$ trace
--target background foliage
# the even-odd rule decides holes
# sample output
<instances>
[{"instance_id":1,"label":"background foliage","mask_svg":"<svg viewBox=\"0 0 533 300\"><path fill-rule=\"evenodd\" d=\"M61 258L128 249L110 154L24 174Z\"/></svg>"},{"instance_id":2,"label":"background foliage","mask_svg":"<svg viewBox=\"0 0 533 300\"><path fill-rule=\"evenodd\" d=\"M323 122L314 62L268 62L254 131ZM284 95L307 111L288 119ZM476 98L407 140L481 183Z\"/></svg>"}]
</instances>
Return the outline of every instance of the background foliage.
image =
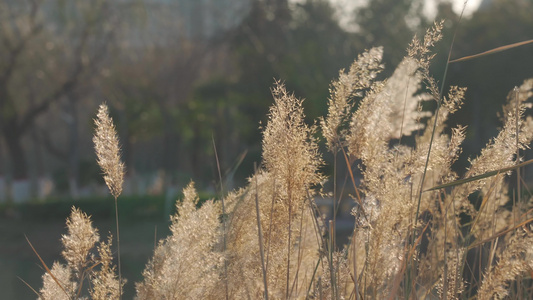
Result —
<instances>
[{"instance_id":1,"label":"background foliage","mask_svg":"<svg viewBox=\"0 0 533 300\"><path fill-rule=\"evenodd\" d=\"M411 37L432 22L423 12L424 1L414 0L391 1L387 0L371 1L349 13L325 0L311 0L292 2L285 0L248 0L233 4L230 17L224 15L215 2L201 4L132 1L111 4L103 0L89 6L82 1L3 1L2 6L0 81L0 177L3 183L2 200L17 198L12 182L29 181L30 196L44 196L42 177L54 182L53 194L75 196L95 194L94 184L100 185L89 144L92 131L90 117L97 104L106 99L117 122L130 184L129 193L158 192L157 181L164 186L183 186L191 176L201 188L212 187L216 173L213 140L216 146L226 184L238 187L253 170L253 163L259 160L259 121L264 122L271 97L268 87L277 79L283 79L288 89L303 97L308 121L324 114L329 82L339 69L348 65L356 54L373 46L385 46L384 62L390 71L398 64ZM526 46L497 55L451 65L446 84L468 86L466 108L450 121L469 126L463 159L481 148L496 132L498 121L495 116L507 91L515 84L532 75L530 68L524 68L531 60L532 46ZM461 21L451 58L473 54L502 45L529 39L531 1L494 0ZM432 70L440 78L458 17L445 0L436 10L437 18L446 18L445 39L441 44ZM349 16L349 27L339 25L340 12ZM204 18L188 19L185 12L195 13ZM209 27L207 21L217 20L220 25Z\"/></svg>"}]
</instances>

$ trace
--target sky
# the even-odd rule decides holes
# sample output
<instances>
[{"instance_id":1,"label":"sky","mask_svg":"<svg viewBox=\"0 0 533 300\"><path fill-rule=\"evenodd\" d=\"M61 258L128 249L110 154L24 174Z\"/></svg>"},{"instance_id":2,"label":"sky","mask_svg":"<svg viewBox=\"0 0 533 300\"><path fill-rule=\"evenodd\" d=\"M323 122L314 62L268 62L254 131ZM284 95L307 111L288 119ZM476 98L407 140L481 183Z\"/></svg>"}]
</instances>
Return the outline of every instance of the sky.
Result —
<instances>
[{"instance_id":1,"label":"sky","mask_svg":"<svg viewBox=\"0 0 533 300\"><path fill-rule=\"evenodd\" d=\"M345 10L352 10L356 7L365 4L368 0L329 0L336 5L341 6L345 8ZM430 16L435 14L436 12L437 3L441 1L438 0L426 0L425 3L426 5L425 12L429 14ZM469 0L465 9L465 14L468 15L475 11L479 5L483 0ZM465 0L449 0L453 3L453 7L456 13L460 13L463 7ZM296 2L301 0L293 0Z\"/></svg>"},{"instance_id":2,"label":"sky","mask_svg":"<svg viewBox=\"0 0 533 300\"><path fill-rule=\"evenodd\" d=\"M368 1L372 0L329 0L337 9L340 19L341 17L340 24L346 29L350 29L348 24L350 20L347 19L352 16L353 10L358 6L364 5ZM429 18L433 18L436 14L437 3L443 0L424 0L425 6L424 11ZM468 0L465 10L464 16L467 16L473 13L479 6L482 0ZM449 0L453 3L453 7L456 13L459 14L463 8L465 0ZM305 0L292 0L292 2L301 2Z\"/></svg>"},{"instance_id":3,"label":"sky","mask_svg":"<svg viewBox=\"0 0 533 300\"><path fill-rule=\"evenodd\" d=\"M465 13L463 13L467 16L473 13L479 6L482 1L483 0L468 0L467 4L465 8ZM436 13L436 9L438 1L432 0L428 0L430 1L426 1L427 7L426 5L425 12L430 16L434 16ZM452 0L453 4L454 11L458 14L460 13L463 8L465 0ZM334 1L339 1L337 0L331 0Z\"/></svg>"}]
</instances>

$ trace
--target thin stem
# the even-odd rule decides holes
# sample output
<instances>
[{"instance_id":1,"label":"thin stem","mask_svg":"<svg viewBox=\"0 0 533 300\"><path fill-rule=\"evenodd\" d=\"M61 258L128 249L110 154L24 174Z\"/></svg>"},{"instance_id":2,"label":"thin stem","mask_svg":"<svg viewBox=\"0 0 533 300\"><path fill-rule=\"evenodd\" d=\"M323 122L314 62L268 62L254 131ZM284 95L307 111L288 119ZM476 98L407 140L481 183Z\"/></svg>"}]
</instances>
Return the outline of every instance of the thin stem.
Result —
<instances>
[{"instance_id":1,"label":"thin stem","mask_svg":"<svg viewBox=\"0 0 533 300\"><path fill-rule=\"evenodd\" d=\"M333 249L334 239L333 234L334 228L334 224L332 220L330 220L329 223L329 235L330 233L329 240L329 245L328 249L329 261L330 274L331 288L331 295L332 299L336 299L335 294L336 286L335 273L333 267Z\"/></svg>"},{"instance_id":2,"label":"thin stem","mask_svg":"<svg viewBox=\"0 0 533 300\"><path fill-rule=\"evenodd\" d=\"M443 259L444 263L443 286L443 300L447 300L448 286L447 273L448 271L447 266L446 245L448 231L447 230L448 206L446 206L444 217L444 238L442 248L443 246Z\"/></svg>"},{"instance_id":3,"label":"thin stem","mask_svg":"<svg viewBox=\"0 0 533 300\"><path fill-rule=\"evenodd\" d=\"M122 295L122 285L121 266L121 260L120 241L119 224L118 205L117 197L115 197L115 213L116 221L117 241L118 260L119 290L119 299L121 299Z\"/></svg>"},{"instance_id":4,"label":"thin stem","mask_svg":"<svg viewBox=\"0 0 533 300\"><path fill-rule=\"evenodd\" d=\"M416 230L420 208L420 206L423 189L426 173L428 168L430 155L438 121L439 110L440 110L442 99L442 95L450 61L452 51L458 29L468 1L465 1L456 27L454 33L450 46L443 76L442 82L437 101L437 107L435 113L435 118L433 126L432 133L429 144L428 151L424 168L422 175L418 197L417 209L415 217L415 223L414 230Z\"/></svg>"},{"instance_id":5,"label":"thin stem","mask_svg":"<svg viewBox=\"0 0 533 300\"><path fill-rule=\"evenodd\" d=\"M256 172L255 181L256 189L255 198L256 210L257 220L258 234L259 244L260 250L261 264L263 275L263 281L265 290L264 297L265 300L268 300L268 296L267 275L265 265L264 250L262 234L261 222L260 215L259 206L258 193L257 172L257 168L255 165Z\"/></svg>"},{"instance_id":6,"label":"thin stem","mask_svg":"<svg viewBox=\"0 0 533 300\"><path fill-rule=\"evenodd\" d=\"M359 291L357 274L357 261L356 246L355 241L356 243L356 228L354 228L354 231L352 237L353 260L354 282L355 294L355 299L358 300L359 298Z\"/></svg>"},{"instance_id":7,"label":"thin stem","mask_svg":"<svg viewBox=\"0 0 533 300\"><path fill-rule=\"evenodd\" d=\"M309 282L310 282L308 287L306 295L306 299L309 299L310 292L312 287L313 283L315 283L314 278L316 274L321 261L321 257L319 257L316 265L314 269L313 273ZM316 290L315 288L315 292L316 294ZM320 280L320 276L319 279L317 280ZM319 299L321 299L320 297Z\"/></svg>"},{"instance_id":8,"label":"thin stem","mask_svg":"<svg viewBox=\"0 0 533 300\"><path fill-rule=\"evenodd\" d=\"M287 255L287 264L286 283L286 299L289 299L289 288L290 270L291 240L291 232L292 210L291 195L289 194L289 209L288 214L289 212L288 227L288 234ZM289 193L291 191L289 187Z\"/></svg>"},{"instance_id":9,"label":"thin stem","mask_svg":"<svg viewBox=\"0 0 533 300\"><path fill-rule=\"evenodd\" d=\"M24 235L26 240L33 251L40 261L42 265L46 271L54 281L61 289L69 299L71 298L69 293L67 293L67 292L63 286L59 281L54 275L48 267L37 251L31 243L27 236L25 235Z\"/></svg>"},{"instance_id":10,"label":"thin stem","mask_svg":"<svg viewBox=\"0 0 533 300\"><path fill-rule=\"evenodd\" d=\"M515 86L514 90L516 105L516 114L515 118L516 122L516 164L519 164L520 160L520 151L519 132L520 134L519 125L519 88ZM518 208L520 208L521 198L521 179L520 168L517 168L516 172L517 176L517 195L516 199L517 199ZM516 218L514 218L515 220L515 224L516 222Z\"/></svg>"},{"instance_id":11,"label":"thin stem","mask_svg":"<svg viewBox=\"0 0 533 300\"><path fill-rule=\"evenodd\" d=\"M275 191L276 193L275 184L275 173L274 175L273 185L272 188L272 192L271 207L269 221L268 243L267 250L266 265L266 269L268 273L269 259L270 255L271 235L272 231L273 215L275 199Z\"/></svg>"},{"instance_id":12,"label":"thin stem","mask_svg":"<svg viewBox=\"0 0 533 300\"><path fill-rule=\"evenodd\" d=\"M333 223L336 224L337 206L337 173L337 151L335 151L334 154L334 172L333 177L334 185L334 189L333 206L334 204L333 211ZM335 236L337 232L333 232L333 236ZM332 244L334 250L336 246L334 243L333 246Z\"/></svg>"},{"instance_id":13,"label":"thin stem","mask_svg":"<svg viewBox=\"0 0 533 300\"><path fill-rule=\"evenodd\" d=\"M226 233L226 215L224 199L224 194L222 178L220 164L216 147L216 143L212 134L212 140L214 151L217 167L220 185L222 212L223 240L223 250L225 254L227 248ZM228 260L224 259L224 264L225 292L225 296L226 300L230 299L229 298L228 282L227 273L227 261Z\"/></svg>"},{"instance_id":14,"label":"thin stem","mask_svg":"<svg viewBox=\"0 0 533 300\"><path fill-rule=\"evenodd\" d=\"M299 272L302 260L302 258L303 254L302 254L304 247L302 243L302 237L305 229L303 228L304 212L304 207L303 204L301 209L300 216L301 214L300 223L298 241L298 252L297 263L297 267L295 275L290 292L291 296L296 286L296 293L298 293L298 284L297 286L298 280Z\"/></svg>"}]
</instances>

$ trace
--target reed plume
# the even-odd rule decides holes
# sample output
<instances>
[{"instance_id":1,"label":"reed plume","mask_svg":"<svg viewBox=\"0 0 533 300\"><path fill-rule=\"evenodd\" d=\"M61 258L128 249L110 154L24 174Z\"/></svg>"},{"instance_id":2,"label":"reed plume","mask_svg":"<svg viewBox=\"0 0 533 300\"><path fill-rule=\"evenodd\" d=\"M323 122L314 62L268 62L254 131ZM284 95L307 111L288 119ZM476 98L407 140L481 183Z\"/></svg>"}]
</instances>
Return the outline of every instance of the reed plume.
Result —
<instances>
[{"instance_id":1,"label":"reed plume","mask_svg":"<svg viewBox=\"0 0 533 300\"><path fill-rule=\"evenodd\" d=\"M91 299L116 299L119 295L119 284L112 261L110 249L111 243L111 236L109 236L107 243L103 242L96 246L100 239L97 229L93 227L91 219L84 213L78 209L73 207L70 215L66 222L68 233L62 236L61 241L63 245L62 257L67 263L54 262L51 270L43 275L43 286L39 293L40 298L48 300L65 299L85 299L84 293L87 289ZM86 281L91 283L84 288L83 286ZM92 254L96 247L98 255Z\"/></svg>"},{"instance_id":2,"label":"reed plume","mask_svg":"<svg viewBox=\"0 0 533 300\"><path fill-rule=\"evenodd\" d=\"M109 114L107 105L104 103L99 106L96 120L94 120L96 129L93 141L97 157L97 161L103 172L105 182L114 198L115 206L115 214L117 237L118 263L119 282L118 286L121 291L122 288L120 241L119 221L118 206L117 199L122 192L123 179L124 175L124 165L121 160L120 155L120 148L118 138L114 124ZM122 293L120 290L119 299Z\"/></svg>"},{"instance_id":3,"label":"reed plume","mask_svg":"<svg viewBox=\"0 0 533 300\"><path fill-rule=\"evenodd\" d=\"M218 281L221 276L224 259L223 254L217 247L220 239L221 225L218 218L221 212L220 203L211 201L204 202L200 208L196 209L199 199L192 181L183 191L184 196L183 200L176 203L177 212L171 218L171 235L159 243L152 258L143 272L144 281L136 284L137 299L215 299L219 292L215 288Z\"/></svg>"},{"instance_id":4,"label":"reed plume","mask_svg":"<svg viewBox=\"0 0 533 300\"><path fill-rule=\"evenodd\" d=\"M116 198L122 193L122 189L124 172L124 165L121 161L120 154L120 148L118 138L115 127L112 120L109 115L107 105L104 103L99 106L97 117L94 121L96 129L93 141L97 157L97 161L104 174L104 180L109 189L111 194Z\"/></svg>"}]
</instances>

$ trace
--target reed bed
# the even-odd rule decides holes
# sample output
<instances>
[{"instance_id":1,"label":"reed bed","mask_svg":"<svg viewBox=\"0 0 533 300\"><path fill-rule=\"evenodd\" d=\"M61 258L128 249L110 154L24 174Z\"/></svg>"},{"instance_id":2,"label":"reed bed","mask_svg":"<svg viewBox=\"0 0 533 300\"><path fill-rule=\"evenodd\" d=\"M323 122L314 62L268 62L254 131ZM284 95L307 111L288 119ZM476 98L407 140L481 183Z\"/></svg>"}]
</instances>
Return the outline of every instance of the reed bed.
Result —
<instances>
[{"instance_id":1,"label":"reed bed","mask_svg":"<svg viewBox=\"0 0 533 300\"><path fill-rule=\"evenodd\" d=\"M434 45L441 39L442 22L438 22L422 37L413 39L403 60L387 80L377 80L382 69L383 48L373 48L363 53L331 83L327 114L313 125L304 123L303 101L287 90L280 81L272 89L273 103L263 129L262 162L244 187L199 205L193 181L183 190L184 198L176 202L177 213L171 217L170 234L156 245L152 259L146 265L141 282L134 283L137 291L136 299L508 299L533 299L533 244L531 195L526 192L520 170L526 165L521 156L533 138L533 118L524 114L533 91L533 79L527 80L510 92L503 110L501 130L471 162L462 179L451 168L460 155L467 128L459 126L446 130L446 121L466 100L464 87L451 87L445 94L429 71ZM74 207L67 223L68 233L62 237L64 262L55 262L43 275L43 287L35 293L41 299L119 299L125 281L120 274L120 250L112 254L112 236L103 242L87 215ZM121 191L123 166L120 160L118 141L111 121L103 106L98 114L95 141L98 159L115 202ZM357 202L353 210L354 231L347 245L339 245L335 239L335 218L341 198L348 193ZM330 155L336 165L345 163L349 187L338 188L336 176L328 179L322 172L324 165L323 155ZM321 196L333 200L333 220L326 220L320 213L314 200ZM422 109L423 102L435 102L437 109L431 113ZM518 187L510 187L507 178L517 176ZM324 192L323 184L332 180L333 191ZM321 153L319 145L323 141L329 153ZM405 143L405 137L411 137L415 143ZM118 268L113 265L113 257L118 258ZM119 247L117 210L117 243Z\"/></svg>"}]
</instances>

